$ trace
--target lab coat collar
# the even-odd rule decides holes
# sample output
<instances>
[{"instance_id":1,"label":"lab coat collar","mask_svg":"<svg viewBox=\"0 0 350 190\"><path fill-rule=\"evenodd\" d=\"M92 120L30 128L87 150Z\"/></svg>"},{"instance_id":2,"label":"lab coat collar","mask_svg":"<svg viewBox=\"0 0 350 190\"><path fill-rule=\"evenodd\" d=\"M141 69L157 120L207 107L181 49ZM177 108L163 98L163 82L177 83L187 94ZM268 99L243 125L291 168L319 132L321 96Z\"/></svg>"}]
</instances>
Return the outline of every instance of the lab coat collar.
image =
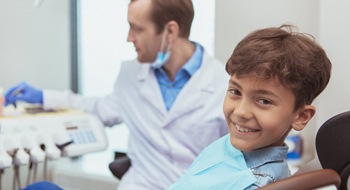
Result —
<instances>
[{"instance_id":1,"label":"lab coat collar","mask_svg":"<svg viewBox=\"0 0 350 190\"><path fill-rule=\"evenodd\" d=\"M191 78L181 91L175 101L171 109L168 112L164 103L160 104L158 100L163 100L157 80L154 71L151 67L151 64L145 63L141 63L137 66L139 66L137 76L139 82L142 83L140 87L140 91L145 99L147 101L157 109L160 113L166 117L162 126L165 127L169 123L181 116L189 113L204 106L206 100L210 99L210 95L213 95L214 90L215 72L209 72L206 70L211 69L210 65L214 60L214 58L210 57L206 51L204 51L203 56L203 61L201 66L195 74ZM193 104L194 101L197 104Z\"/></svg>"},{"instance_id":2,"label":"lab coat collar","mask_svg":"<svg viewBox=\"0 0 350 190\"><path fill-rule=\"evenodd\" d=\"M160 100L163 102L163 100L159 85L153 69L151 68L151 64L149 63L139 63L138 66L137 78L140 85L140 92L145 99L145 101L147 101L157 110L160 115L164 117L165 116L167 111L164 103L161 103L160 104Z\"/></svg>"},{"instance_id":3,"label":"lab coat collar","mask_svg":"<svg viewBox=\"0 0 350 190\"><path fill-rule=\"evenodd\" d=\"M170 123L180 117L186 114L189 114L194 111L201 108L205 105L208 100L212 99L211 97L214 92L214 83L215 79L214 76L214 72L207 72L207 70L211 68L209 64L213 64L211 57L210 59L206 51L203 55L203 61L201 66L195 74L191 78L188 82L183 88L178 95L168 114L163 126L166 127Z\"/></svg>"}]
</instances>

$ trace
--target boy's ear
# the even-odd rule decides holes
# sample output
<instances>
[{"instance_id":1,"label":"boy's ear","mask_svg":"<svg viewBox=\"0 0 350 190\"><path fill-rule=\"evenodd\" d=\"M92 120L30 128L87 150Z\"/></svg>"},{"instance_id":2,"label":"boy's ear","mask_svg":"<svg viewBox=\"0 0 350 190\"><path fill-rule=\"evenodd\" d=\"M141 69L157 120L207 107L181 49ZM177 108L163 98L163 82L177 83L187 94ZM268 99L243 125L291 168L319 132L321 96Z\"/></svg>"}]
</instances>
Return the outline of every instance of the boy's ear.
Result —
<instances>
[{"instance_id":1,"label":"boy's ear","mask_svg":"<svg viewBox=\"0 0 350 190\"><path fill-rule=\"evenodd\" d=\"M299 109L297 112L297 114L292 124L292 128L297 131L299 131L303 129L311 119L314 115L316 111L315 107L311 105L305 105L304 107Z\"/></svg>"}]
</instances>

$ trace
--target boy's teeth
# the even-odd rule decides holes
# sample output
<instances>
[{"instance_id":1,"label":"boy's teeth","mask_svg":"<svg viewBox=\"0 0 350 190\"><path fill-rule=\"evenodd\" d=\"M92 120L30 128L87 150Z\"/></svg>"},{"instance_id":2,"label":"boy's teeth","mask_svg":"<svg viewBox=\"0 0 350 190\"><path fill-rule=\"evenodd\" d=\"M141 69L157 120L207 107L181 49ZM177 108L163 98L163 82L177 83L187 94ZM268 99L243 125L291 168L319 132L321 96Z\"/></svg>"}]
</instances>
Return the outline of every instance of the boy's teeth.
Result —
<instances>
[{"instance_id":1,"label":"boy's teeth","mask_svg":"<svg viewBox=\"0 0 350 190\"><path fill-rule=\"evenodd\" d=\"M241 132L252 132L254 131L247 128L240 127L239 125L235 124L236 129Z\"/></svg>"}]
</instances>

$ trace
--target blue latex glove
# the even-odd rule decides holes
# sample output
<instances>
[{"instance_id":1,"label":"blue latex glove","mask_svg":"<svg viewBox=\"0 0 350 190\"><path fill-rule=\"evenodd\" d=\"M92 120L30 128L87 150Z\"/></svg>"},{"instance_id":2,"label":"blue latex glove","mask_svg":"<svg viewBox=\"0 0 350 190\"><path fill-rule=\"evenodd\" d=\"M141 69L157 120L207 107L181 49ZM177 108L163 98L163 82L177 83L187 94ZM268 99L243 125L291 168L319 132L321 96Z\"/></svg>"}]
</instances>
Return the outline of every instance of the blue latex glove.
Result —
<instances>
[{"instance_id":1,"label":"blue latex glove","mask_svg":"<svg viewBox=\"0 0 350 190\"><path fill-rule=\"evenodd\" d=\"M31 86L24 82L21 82L21 83L15 86L10 88L5 94L5 106L12 104L15 106L17 101L24 101L28 103L38 103L42 104L43 102L43 94L42 90L37 89Z\"/></svg>"},{"instance_id":2,"label":"blue latex glove","mask_svg":"<svg viewBox=\"0 0 350 190\"><path fill-rule=\"evenodd\" d=\"M28 186L21 190L63 190L62 188L51 182L47 181L42 181L40 182L36 182Z\"/></svg>"}]
</instances>

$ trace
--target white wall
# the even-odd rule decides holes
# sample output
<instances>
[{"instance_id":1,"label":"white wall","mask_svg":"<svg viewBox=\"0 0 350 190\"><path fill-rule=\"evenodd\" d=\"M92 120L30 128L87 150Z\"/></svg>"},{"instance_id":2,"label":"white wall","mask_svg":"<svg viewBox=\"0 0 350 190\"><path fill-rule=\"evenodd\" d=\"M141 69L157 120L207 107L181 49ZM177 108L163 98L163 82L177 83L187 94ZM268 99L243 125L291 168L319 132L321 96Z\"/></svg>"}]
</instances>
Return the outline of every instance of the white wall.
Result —
<instances>
[{"instance_id":1,"label":"white wall","mask_svg":"<svg viewBox=\"0 0 350 190\"><path fill-rule=\"evenodd\" d=\"M26 81L36 86L47 88L65 89L70 87L70 47L69 0L42 0L40 5L35 5L36 0L0 0L0 87L7 88L21 81ZM7 168L2 178L2 189L12 189L13 172L11 168ZM28 166L21 166L20 170L22 189L25 185L28 172ZM43 180L43 165L40 163L37 173L37 180ZM48 168L51 168L50 163Z\"/></svg>"},{"instance_id":2,"label":"white wall","mask_svg":"<svg viewBox=\"0 0 350 190\"><path fill-rule=\"evenodd\" d=\"M229 0L231 1L223 0L216 0L216 45L215 56L225 63L236 45L241 39L254 30L266 27L278 26L285 23L294 24L304 32L308 32L318 38L318 28L319 0L263 0L265 1L257 0Z\"/></svg>"},{"instance_id":3,"label":"white wall","mask_svg":"<svg viewBox=\"0 0 350 190\"><path fill-rule=\"evenodd\" d=\"M0 87L7 88L21 81L27 81L36 86L47 88L65 89L70 87L70 49L69 0L42 0L40 5L34 4L41 1L33 0L0 0Z\"/></svg>"},{"instance_id":4,"label":"white wall","mask_svg":"<svg viewBox=\"0 0 350 190\"><path fill-rule=\"evenodd\" d=\"M350 16L350 1L346 0L339 0L335 1L321 0L320 3L320 42L326 50L329 57L332 62L332 74L330 83L323 94L319 97L318 104L318 119L319 123L322 123L331 117L341 112L350 111L350 86L349 88L350 77L349 73L350 69L350 24L349 20Z\"/></svg>"}]
</instances>

